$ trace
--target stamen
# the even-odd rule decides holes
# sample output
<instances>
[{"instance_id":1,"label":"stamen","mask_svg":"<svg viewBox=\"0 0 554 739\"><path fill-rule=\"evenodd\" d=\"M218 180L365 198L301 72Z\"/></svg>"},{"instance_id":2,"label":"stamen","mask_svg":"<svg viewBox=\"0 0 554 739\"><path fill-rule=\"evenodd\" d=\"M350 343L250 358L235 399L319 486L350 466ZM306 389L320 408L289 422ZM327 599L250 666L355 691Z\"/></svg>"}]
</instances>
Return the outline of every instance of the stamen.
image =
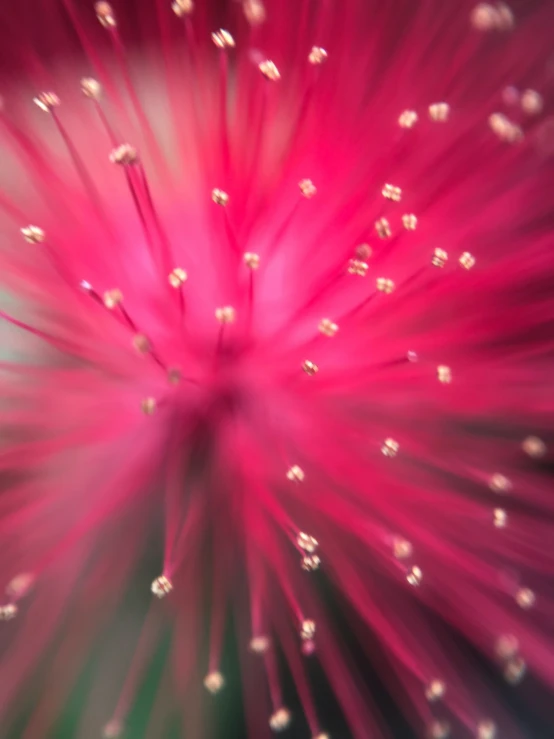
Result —
<instances>
[{"instance_id":1,"label":"stamen","mask_svg":"<svg viewBox=\"0 0 554 739\"><path fill-rule=\"evenodd\" d=\"M320 568L321 560L318 555L306 555L302 558L301 563L302 569L308 572L312 572Z\"/></svg>"},{"instance_id":2,"label":"stamen","mask_svg":"<svg viewBox=\"0 0 554 739\"><path fill-rule=\"evenodd\" d=\"M305 360L302 365L302 368L306 374L310 376L314 376L319 370L318 366L313 362L309 360Z\"/></svg>"},{"instance_id":3,"label":"stamen","mask_svg":"<svg viewBox=\"0 0 554 739\"><path fill-rule=\"evenodd\" d=\"M81 89L84 95L92 100L99 101L102 91L102 87L100 83L93 78L81 78Z\"/></svg>"},{"instance_id":4,"label":"stamen","mask_svg":"<svg viewBox=\"0 0 554 739\"><path fill-rule=\"evenodd\" d=\"M381 451L385 456L390 457L395 457L399 450L399 443L395 440L391 438L387 438L383 443L382 448L381 446Z\"/></svg>"},{"instance_id":5,"label":"stamen","mask_svg":"<svg viewBox=\"0 0 554 739\"><path fill-rule=\"evenodd\" d=\"M181 268L175 267L169 275L168 279L171 286L176 289L180 288L188 278L186 271Z\"/></svg>"},{"instance_id":6,"label":"stamen","mask_svg":"<svg viewBox=\"0 0 554 739\"><path fill-rule=\"evenodd\" d=\"M252 270L257 270L260 265L260 259L259 255L251 252L246 252L243 257L243 260L247 267Z\"/></svg>"},{"instance_id":7,"label":"stamen","mask_svg":"<svg viewBox=\"0 0 554 739\"><path fill-rule=\"evenodd\" d=\"M536 436L529 436L523 441L522 446L523 451L529 456L533 458L540 458L545 456L547 449L545 442Z\"/></svg>"},{"instance_id":8,"label":"stamen","mask_svg":"<svg viewBox=\"0 0 554 739\"><path fill-rule=\"evenodd\" d=\"M116 21L111 6L103 1L95 4L97 16L101 24L108 30L110 39L121 71L126 90L145 137L148 149L151 153L157 168L163 175L167 174L167 167L165 159L161 153L157 138L154 133L137 94L129 71L125 46L118 31Z\"/></svg>"},{"instance_id":9,"label":"stamen","mask_svg":"<svg viewBox=\"0 0 554 739\"><path fill-rule=\"evenodd\" d=\"M393 553L396 559L402 560L403 559L407 559L411 557L413 553L413 548L411 543L405 539L397 536L393 540Z\"/></svg>"},{"instance_id":10,"label":"stamen","mask_svg":"<svg viewBox=\"0 0 554 739\"><path fill-rule=\"evenodd\" d=\"M507 660L517 655L519 648L519 640L512 634L503 634L498 637L495 646L495 651L498 657L503 660Z\"/></svg>"},{"instance_id":11,"label":"stamen","mask_svg":"<svg viewBox=\"0 0 554 739\"><path fill-rule=\"evenodd\" d=\"M536 90L526 89L522 95L521 100L521 108L527 115L534 116L538 115L542 112L543 106L543 100L541 95Z\"/></svg>"},{"instance_id":12,"label":"stamen","mask_svg":"<svg viewBox=\"0 0 554 739\"><path fill-rule=\"evenodd\" d=\"M428 727L427 732L428 739L448 739L450 736L450 726L448 722L444 720L435 719L430 723Z\"/></svg>"},{"instance_id":13,"label":"stamen","mask_svg":"<svg viewBox=\"0 0 554 739\"><path fill-rule=\"evenodd\" d=\"M145 415L151 415L155 412L157 404L155 398L150 397L142 400L141 405L142 410Z\"/></svg>"},{"instance_id":14,"label":"stamen","mask_svg":"<svg viewBox=\"0 0 554 739\"><path fill-rule=\"evenodd\" d=\"M16 604L12 603L8 603L8 604L0 606L0 621L7 621L11 620L16 617L18 612L18 608Z\"/></svg>"},{"instance_id":15,"label":"stamen","mask_svg":"<svg viewBox=\"0 0 554 739\"><path fill-rule=\"evenodd\" d=\"M151 606L146 616L127 676L123 685L112 719L104 729L104 736L118 737L122 735L124 727L123 719L128 713L133 701L138 686L143 676L148 661L151 657L157 643L159 623L157 619L157 610ZM105 733L109 730L113 733Z\"/></svg>"},{"instance_id":16,"label":"stamen","mask_svg":"<svg viewBox=\"0 0 554 739\"><path fill-rule=\"evenodd\" d=\"M404 214L402 218L403 225L406 230L415 230L417 226L417 217L413 214Z\"/></svg>"},{"instance_id":17,"label":"stamen","mask_svg":"<svg viewBox=\"0 0 554 739\"><path fill-rule=\"evenodd\" d=\"M308 59L311 64L315 65L319 65L326 61L328 55L326 50L321 47L313 46L309 54Z\"/></svg>"},{"instance_id":18,"label":"stamen","mask_svg":"<svg viewBox=\"0 0 554 739\"><path fill-rule=\"evenodd\" d=\"M129 144L125 143L117 147L111 151L109 158L112 163L127 166L135 165L138 161L138 154L136 149Z\"/></svg>"},{"instance_id":19,"label":"stamen","mask_svg":"<svg viewBox=\"0 0 554 739\"><path fill-rule=\"evenodd\" d=\"M497 739L497 735L496 724L490 719L482 719L477 725L475 739Z\"/></svg>"},{"instance_id":20,"label":"stamen","mask_svg":"<svg viewBox=\"0 0 554 739\"><path fill-rule=\"evenodd\" d=\"M525 610L532 608L535 603L536 597L533 591L529 588L520 588L516 593L515 598L517 605L521 608Z\"/></svg>"},{"instance_id":21,"label":"stamen","mask_svg":"<svg viewBox=\"0 0 554 739\"><path fill-rule=\"evenodd\" d=\"M401 201L402 192L401 188L388 183L383 186L382 195L387 199L397 202Z\"/></svg>"},{"instance_id":22,"label":"stamen","mask_svg":"<svg viewBox=\"0 0 554 739\"><path fill-rule=\"evenodd\" d=\"M225 680L222 674L218 671L213 671L206 676L204 680L204 685L209 692L213 694L216 694L222 690L225 684Z\"/></svg>"},{"instance_id":23,"label":"stamen","mask_svg":"<svg viewBox=\"0 0 554 739\"><path fill-rule=\"evenodd\" d=\"M304 179L299 182L299 187L302 194L306 199L311 199L317 193L317 189L313 183L310 179Z\"/></svg>"},{"instance_id":24,"label":"stamen","mask_svg":"<svg viewBox=\"0 0 554 739\"><path fill-rule=\"evenodd\" d=\"M236 312L234 308L230 306L224 306L226 307L216 308L215 314L217 321L222 324L226 324L233 323L236 318Z\"/></svg>"},{"instance_id":25,"label":"stamen","mask_svg":"<svg viewBox=\"0 0 554 739\"><path fill-rule=\"evenodd\" d=\"M376 286L377 290L386 294L389 294L393 292L395 285L392 279L381 277L376 279Z\"/></svg>"},{"instance_id":26,"label":"stamen","mask_svg":"<svg viewBox=\"0 0 554 739\"><path fill-rule=\"evenodd\" d=\"M310 619L306 619L301 623L300 634L301 639L305 641L313 639L315 635L316 631L316 622Z\"/></svg>"},{"instance_id":27,"label":"stamen","mask_svg":"<svg viewBox=\"0 0 554 739\"><path fill-rule=\"evenodd\" d=\"M123 296L122 292L118 289L113 289L105 292L103 300L104 304L109 310L113 310L115 308L120 305L123 300Z\"/></svg>"},{"instance_id":28,"label":"stamen","mask_svg":"<svg viewBox=\"0 0 554 739\"><path fill-rule=\"evenodd\" d=\"M235 42L231 34L227 31L223 29L219 29L221 30L212 33L212 40L217 47L221 49L235 48Z\"/></svg>"},{"instance_id":29,"label":"stamen","mask_svg":"<svg viewBox=\"0 0 554 739\"><path fill-rule=\"evenodd\" d=\"M320 323L318 328L320 332L324 335L328 337L333 337L337 333L339 328L338 325L327 318L324 318Z\"/></svg>"},{"instance_id":30,"label":"stamen","mask_svg":"<svg viewBox=\"0 0 554 739\"><path fill-rule=\"evenodd\" d=\"M261 25L266 19L266 13L265 8L261 0L243 0L242 6L244 14L248 22L253 26Z\"/></svg>"},{"instance_id":31,"label":"stamen","mask_svg":"<svg viewBox=\"0 0 554 739\"><path fill-rule=\"evenodd\" d=\"M461 266L468 270L472 268L475 264L475 257L468 252L464 252L459 258L459 262Z\"/></svg>"},{"instance_id":32,"label":"stamen","mask_svg":"<svg viewBox=\"0 0 554 739\"><path fill-rule=\"evenodd\" d=\"M27 242L33 244L43 243L45 239L45 233L42 229L38 227L33 225L29 225L20 229L22 234Z\"/></svg>"},{"instance_id":33,"label":"stamen","mask_svg":"<svg viewBox=\"0 0 554 739\"><path fill-rule=\"evenodd\" d=\"M416 124L418 120L418 116L416 112L412 110L404 110L399 117L398 122L400 127L408 129L412 128Z\"/></svg>"},{"instance_id":34,"label":"stamen","mask_svg":"<svg viewBox=\"0 0 554 739\"><path fill-rule=\"evenodd\" d=\"M439 268L443 268L446 264L448 259L448 255L447 252L440 248L436 248L431 259L432 265Z\"/></svg>"},{"instance_id":35,"label":"stamen","mask_svg":"<svg viewBox=\"0 0 554 739\"><path fill-rule=\"evenodd\" d=\"M504 475L499 473L494 473L489 482L489 486L492 491L498 493L505 493L509 492L512 488L512 484L510 480Z\"/></svg>"},{"instance_id":36,"label":"stamen","mask_svg":"<svg viewBox=\"0 0 554 739\"><path fill-rule=\"evenodd\" d=\"M291 714L289 710L283 707L281 707L274 712L271 716L269 720L269 724L271 729L276 732L282 731L288 727L291 721Z\"/></svg>"},{"instance_id":37,"label":"stamen","mask_svg":"<svg viewBox=\"0 0 554 739\"><path fill-rule=\"evenodd\" d=\"M60 105L60 100L56 94L52 92L41 92L37 97L33 98L33 102L42 110L45 112L50 113L57 107Z\"/></svg>"},{"instance_id":38,"label":"stamen","mask_svg":"<svg viewBox=\"0 0 554 739\"><path fill-rule=\"evenodd\" d=\"M279 72L275 64L270 60L266 60L261 62L258 66L260 71L268 81L278 81L281 77Z\"/></svg>"},{"instance_id":39,"label":"stamen","mask_svg":"<svg viewBox=\"0 0 554 739\"><path fill-rule=\"evenodd\" d=\"M152 583L151 588L152 593L158 598L163 598L170 593L173 589L173 585L167 576L163 575L159 575Z\"/></svg>"},{"instance_id":40,"label":"stamen","mask_svg":"<svg viewBox=\"0 0 554 739\"><path fill-rule=\"evenodd\" d=\"M384 239L390 238L391 234L390 224L386 218L380 218L375 224L375 229L379 238Z\"/></svg>"},{"instance_id":41,"label":"stamen","mask_svg":"<svg viewBox=\"0 0 554 739\"><path fill-rule=\"evenodd\" d=\"M352 259L349 261L348 272L350 274L365 277L368 270L369 266L366 262L356 259Z\"/></svg>"},{"instance_id":42,"label":"stamen","mask_svg":"<svg viewBox=\"0 0 554 739\"><path fill-rule=\"evenodd\" d=\"M174 13L179 17L183 17L192 13L194 9L194 5L193 0L173 0L171 7Z\"/></svg>"},{"instance_id":43,"label":"stamen","mask_svg":"<svg viewBox=\"0 0 554 739\"><path fill-rule=\"evenodd\" d=\"M527 668L525 660L521 657L515 657L507 663L504 669L504 676L507 682L513 685L519 684L525 675Z\"/></svg>"},{"instance_id":44,"label":"stamen","mask_svg":"<svg viewBox=\"0 0 554 739\"><path fill-rule=\"evenodd\" d=\"M428 685L425 690L425 695L428 701L433 702L443 698L446 692L446 685L442 680L438 679L433 679Z\"/></svg>"},{"instance_id":45,"label":"stamen","mask_svg":"<svg viewBox=\"0 0 554 739\"><path fill-rule=\"evenodd\" d=\"M218 188L214 188L212 191L212 198L213 202L220 206L224 207L228 204L229 198L228 194L222 190Z\"/></svg>"},{"instance_id":46,"label":"stamen","mask_svg":"<svg viewBox=\"0 0 554 739\"><path fill-rule=\"evenodd\" d=\"M508 518L505 510L500 508L495 508L493 514L493 523L496 528L503 528L506 526Z\"/></svg>"},{"instance_id":47,"label":"stamen","mask_svg":"<svg viewBox=\"0 0 554 739\"><path fill-rule=\"evenodd\" d=\"M291 481L301 482L305 479L305 474L301 467L297 465L292 465L288 470L286 474L287 479Z\"/></svg>"},{"instance_id":48,"label":"stamen","mask_svg":"<svg viewBox=\"0 0 554 739\"><path fill-rule=\"evenodd\" d=\"M418 565L414 565L411 569L407 575L406 579L411 586L415 587L419 586L422 580L423 576L422 570Z\"/></svg>"},{"instance_id":49,"label":"stamen","mask_svg":"<svg viewBox=\"0 0 554 739\"><path fill-rule=\"evenodd\" d=\"M113 719L108 722L103 729L102 733L103 739L118 739L123 735L124 727L123 723L117 719Z\"/></svg>"},{"instance_id":50,"label":"stamen","mask_svg":"<svg viewBox=\"0 0 554 739\"><path fill-rule=\"evenodd\" d=\"M450 106L444 102L439 103L434 103L429 106L429 115L432 120L436 122L444 122L448 120L450 112Z\"/></svg>"},{"instance_id":51,"label":"stamen","mask_svg":"<svg viewBox=\"0 0 554 739\"><path fill-rule=\"evenodd\" d=\"M95 11L98 19L101 24L106 28L115 28L117 24L116 21L112 6L107 2L96 2L94 6Z\"/></svg>"},{"instance_id":52,"label":"stamen","mask_svg":"<svg viewBox=\"0 0 554 739\"><path fill-rule=\"evenodd\" d=\"M270 639L266 636L258 636L252 638L249 645L250 650L255 654L262 655L266 653L270 647Z\"/></svg>"}]
</instances>

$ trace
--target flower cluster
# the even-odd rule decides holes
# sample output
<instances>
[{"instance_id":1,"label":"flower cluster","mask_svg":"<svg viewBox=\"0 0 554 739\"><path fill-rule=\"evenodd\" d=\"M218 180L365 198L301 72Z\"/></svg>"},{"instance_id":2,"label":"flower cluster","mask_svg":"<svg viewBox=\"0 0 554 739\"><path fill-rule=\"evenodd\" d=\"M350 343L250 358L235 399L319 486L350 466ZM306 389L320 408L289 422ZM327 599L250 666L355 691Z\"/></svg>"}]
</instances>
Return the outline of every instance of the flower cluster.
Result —
<instances>
[{"instance_id":1,"label":"flower cluster","mask_svg":"<svg viewBox=\"0 0 554 739\"><path fill-rule=\"evenodd\" d=\"M490 659L513 686L528 673L554 687L551 578L554 571L554 503L545 470L553 438L554 220L552 216L554 125L550 39L554 10L545 3L484 3L390 0L153 0L86 3L54 0L12 8L2 87L0 200L2 297L0 563L0 648L0 716L15 721L20 697L52 643L55 684L47 686L27 721L25 737L46 737L92 638L104 628L132 575L152 589L152 603L127 676L102 720L104 737L120 737L167 616L173 625L170 656L146 736L160 737L166 716L184 700L184 736L207 736L194 708L197 686L218 695L230 681L222 663L225 627L232 616L244 652L247 715L252 737L286 730L296 717L283 698L281 664L287 662L313 739L325 739L305 660L318 660L356 738L383 736L382 718L352 674L341 637L326 617L315 571L322 572L356 613L359 645L371 660L372 633L388 662L382 679L402 694L407 717L432 739L444 739L459 730L478 739L494 739L513 729L510 718L478 677L470 657L436 632L426 614L433 612ZM160 569L151 585L140 562L154 540Z\"/></svg>"}]
</instances>

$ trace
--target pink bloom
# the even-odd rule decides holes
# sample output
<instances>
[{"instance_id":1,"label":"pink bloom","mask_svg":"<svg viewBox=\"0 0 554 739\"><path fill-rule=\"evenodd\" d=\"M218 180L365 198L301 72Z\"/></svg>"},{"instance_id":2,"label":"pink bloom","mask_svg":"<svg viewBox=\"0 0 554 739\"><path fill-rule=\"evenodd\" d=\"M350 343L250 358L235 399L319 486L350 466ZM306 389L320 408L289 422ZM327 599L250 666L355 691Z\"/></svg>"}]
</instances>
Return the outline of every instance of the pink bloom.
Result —
<instances>
[{"instance_id":1,"label":"pink bloom","mask_svg":"<svg viewBox=\"0 0 554 739\"><path fill-rule=\"evenodd\" d=\"M343 638L327 619L314 570L321 569L355 614L351 629L370 659L376 638L383 656L381 674L416 729L438 739L454 732L483 739L519 734L462 649L436 631L427 614L433 612L481 651L514 686L528 674L554 688L552 649L554 500L544 466L553 436L553 224L552 3L480 4L434 0L256 0L88 3L49 0L11 6L4 28L0 192L2 236L2 468L0 585L5 591L1 615L0 712L9 723L43 656L55 676L25 727L23 738L47 737L95 635L103 632L134 571L149 588L141 563L146 551L155 546L161 568L133 661L127 653L104 660L111 687L100 724L106 737L119 737L168 617L173 626L171 653L146 735L160 738L166 716L183 705L185 736L209 736L200 719L198 689L225 690L222 653L228 619L237 627L250 736L259 739L294 720L282 694L281 656L288 664L312 737L325 738L307 671L307 660L319 660L355 738L387 736L382 717L342 648Z\"/></svg>"}]
</instances>

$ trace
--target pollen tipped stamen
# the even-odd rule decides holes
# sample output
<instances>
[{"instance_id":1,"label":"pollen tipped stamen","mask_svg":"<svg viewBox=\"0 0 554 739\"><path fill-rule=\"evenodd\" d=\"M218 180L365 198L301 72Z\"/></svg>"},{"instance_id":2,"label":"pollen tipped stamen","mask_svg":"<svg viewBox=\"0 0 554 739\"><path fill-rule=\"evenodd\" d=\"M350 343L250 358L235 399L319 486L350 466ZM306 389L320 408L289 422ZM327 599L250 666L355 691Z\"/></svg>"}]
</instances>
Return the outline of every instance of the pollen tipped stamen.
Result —
<instances>
[{"instance_id":1,"label":"pollen tipped stamen","mask_svg":"<svg viewBox=\"0 0 554 739\"><path fill-rule=\"evenodd\" d=\"M395 285L394 281L388 278L381 277L376 279L376 287L378 291L386 294L390 294L394 291Z\"/></svg>"},{"instance_id":2,"label":"pollen tipped stamen","mask_svg":"<svg viewBox=\"0 0 554 739\"><path fill-rule=\"evenodd\" d=\"M269 723L270 727L273 731L278 732L285 730L290 724L292 718L291 713L287 708L281 707L274 712L269 719Z\"/></svg>"},{"instance_id":3,"label":"pollen tipped stamen","mask_svg":"<svg viewBox=\"0 0 554 739\"><path fill-rule=\"evenodd\" d=\"M138 163L138 151L132 146L130 144L124 143L113 149L109 156L110 161L115 164L126 166L131 166Z\"/></svg>"},{"instance_id":4,"label":"pollen tipped stamen","mask_svg":"<svg viewBox=\"0 0 554 739\"><path fill-rule=\"evenodd\" d=\"M475 739L498 739L497 735L497 731L496 724L490 719L482 719L477 725L476 730Z\"/></svg>"},{"instance_id":5,"label":"pollen tipped stamen","mask_svg":"<svg viewBox=\"0 0 554 739\"><path fill-rule=\"evenodd\" d=\"M244 14L248 23L252 26L258 26L265 22L266 18L266 11L264 5L261 0L243 0L242 5Z\"/></svg>"},{"instance_id":6,"label":"pollen tipped stamen","mask_svg":"<svg viewBox=\"0 0 554 739\"><path fill-rule=\"evenodd\" d=\"M309 54L308 59L311 65L321 65L326 61L328 56L327 52L323 47L313 46Z\"/></svg>"},{"instance_id":7,"label":"pollen tipped stamen","mask_svg":"<svg viewBox=\"0 0 554 739\"><path fill-rule=\"evenodd\" d=\"M170 579L166 575L161 575L156 578L152 583L151 588L152 593L158 598L163 598L167 595L173 591L173 585Z\"/></svg>"},{"instance_id":8,"label":"pollen tipped stamen","mask_svg":"<svg viewBox=\"0 0 554 739\"><path fill-rule=\"evenodd\" d=\"M443 698L446 693L446 684L441 680L436 678L431 681L427 686L425 690L425 696L429 702L434 702L439 700Z\"/></svg>"},{"instance_id":9,"label":"pollen tipped stamen","mask_svg":"<svg viewBox=\"0 0 554 739\"><path fill-rule=\"evenodd\" d=\"M233 37L226 29L221 29L217 31L212 33L212 41L219 49L224 50L235 47L235 42Z\"/></svg>"},{"instance_id":10,"label":"pollen tipped stamen","mask_svg":"<svg viewBox=\"0 0 554 739\"><path fill-rule=\"evenodd\" d=\"M439 268L443 268L446 264L448 260L448 256L447 252L440 248L436 248L431 259L432 265Z\"/></svg>"},{"instance_id":11,"label":"pollen tipped stamen","mask_svg":"<svg viewBox=\"0 0 554 739\"><path fill-rule=\"evenodd\" d=\"M263 76L269 81L275 82L279 80L281 76L275 64L270 60L264 60L259 65L259 69Z\"/></svg>"},{"instance_id":12,"label":"pollen tipped stamen","mask_svg":"<svg viewBox=\"0 0 554 739\"><path fill-rule=\"evenodd\" d=\"M212 191L212 198L213 202L220 206L224 207L228 205L229 199L229 195L222 190L218 188L214 188Z\"/></svg>"},{"instance_id":13,"label":"pollen tipped stamen","mask_svg":"<svg viewBox=\"0 0 554 739\"><path fill-rule=\"evenodd\" d=\"M406 576L407 582L413 587L417 587L421 584L423 577L423 573L420 567L414 564L410 569Z\"/></svg>"},{"instance_id":14,"label":"pollen tipped stamen","mask_svg":"<svg viewBox=\"0 0 554 739\"><path fill-rule=\"evenodd\" d=\"M186 16L191 14L194 10L194 4L193 0L174 0L171 5L171 8L177 17L182 18Z\"/></svg>"},{"instance_id":15,"label":"pollen tipped stamen","mask_svg":"<svg viewBox=\"0 0 554 739\"><path fill-rule=\"evenodd\" d=\"M81 78L81 89L84 95L88 98L97 101L100 99L102 92L102 87L100 83L93 78Z\"/></svg>"},{"instance_id":16,"label":"pollen tipped stamen","mask_svg":"<svg viewBox=\"0 0 554 739\"><path fill-rule=\"evenodd\" d=\"M400 127L406 129L410 129L414 127L418 120L418 115L415 111L411 110L405 110L399 115L398 123Z\"/></svg>"},{"instance_id":17,"label":"pollen tipped stamen","mask_svg":"<svg viewBox=\"0 0 554 739\"><path fill-rule=\"evenodd\" d=\"M188 277L186 271L181 268L175 267L169 275L168 280L171 286L176 289L180 288L184 284Z\"/></svg>"},{"instance_id":18,"label":"pollen tipped stamen","mask_svg":"<svg viewBox=\"0 0 554 739\"><path fill-rule=\"evenodd\" d=\"M43 92L36 96L32 101L42 110L47 113L52 113L54 109L60 105L60 100L56 94L52 92Z\"/></svg>"},{"instance_id":19,"label":"pollen tipped stamen","mask_svg":"<svg viewBox=\"0 0 554 739\"><path fill-rule=\"evenodd\" d=\"M246 252L243 256L243 260L245 264L249 269L253 270L257 270L260 265L260 255L250 252Z\"/></svg>"},{"instance_id":20,"label":"pollen tipped stamen","mask_svg":"<svg viewBox=\"0 0 554 739\"><path fill-rule=\"evenodd\" d=\"M257 655L262 655L266 653L270 648L271 644L269 637L261 635L252 638L249 645L250 651Z\"/></svg>"},{"instance_id":21,"label":"pollen tipped stamen","mask_svg":"<svg viewBox=\"0 0 554 739\"><path fill-rule=\"evenodd\" d=\"M476 261L474 256L468 252L464 252L459 259L460 264L464 269L469 270L474 266Z\"/></svg>"},{"instance_id":22,"label":"pollen tipped stamen","mask_svg":"<svg viewBox=\"0 0 554 739\"><path fill-rule=\"evenodd\" d=\"M300 636L303 641L311 640L315 637L316 631L316 622L310 619L306 619L301 623L300 630Z\"/></svg>"},{"instance_id":23,"label":"pollen tipped stamen","mask_svg":"<svg viewBox=\"0 0 554 739\"><path fill-rule=\"evenodd\" d=\"M0 621L9 621L13 619L17 616L18 610L18 606L14 603L9 603L4 605L0 605Z\"/></svg>"},{"instance_id":24,"label":"pollen tipped stamen","mask_svg":"<svg viewBox=\"0 0 554 739\"><path fill-rule=\"evenodd\" d=\"M406 230L415 230L417 226L417 221L418 223L417 217L413 214L406 214L402 216L402 221L403 225Z\"/></svg>"},{"instance_id":25,"label":"pollen tipped stamen","mask_svg":"<svg viewBox=\"0 0 554 739\"><path fill-rule=\"evenodd\" d=\"M310 199L314 197L317 193L317 189L313 183L311 179L304 179L299 182L299 187L302 194L306 199Z\"/></svg>"},{"instance_id":26,"label":"pollen tipped stamen","mask_svg":"<svg viewBox=\"0 0 554 739\"><path fill-rule=\"evenodd\" d=\"M299 532L296 541L299 548L304 551L310 553L314 553L318 548L319 544L317 540L312 536L304 532Z\"/></svg>"},{"instance_id":27,"label":"pollen tipped stamen","mask_svg":"<svg viewBox=\"0 0 554 739\"><path fill-rule=\"evenodd\" d=\"M547 452L547 446L543 440L536 436L529 436L523 441L522 446L523 451L530 457L537 459L544 457Z\"/></svg>"},{"instance_id":28,"label":"pollen tipped stamen","mask_svg":"<svg viewBox=\"0 0 554 739\"><path fill-rule=\"evenodd\" d=\"M396 456L399 450L399 443L395 440L391 438L387 438L383 443L381 449L382 454L387 457L391 457L391 458Z\"/></svg>"},{"instance_id":29,"label":"pollen tipped stamen","mask_svg":"<svg viewBox=\"0 0 554 739\"><path fill-rule=\"evenodd\" d=\"M114 12L112 6L107 2L96 2L94 6L98 21L100 22L103 27L109 30L116 28L117 24Z\"/></svg>"},{"instance_id":30,"label":"pollen tipped stamen","mask_svg":"<svg viewBox=\"0 0 554 739\"><path fill-rule=\"evenodd\" d=\"M382 217L375 224L375 229L378 236L382 239L386 239L390 238L392 233L389 222L386 218Z\"/></svg>"},{"instance_id":31,"label":"pollen tipped stamen","mask_svg":"<svg viewBox=\"0 0 554 739\"><path fill-rule=\"evenodd\" d=\"M103 729L102 734L103 739L118 739L123 736L124 727L123 723L117 719L113 719L106 724Z\"/></svg>"},{"instance_id":32,"label":"pollen tipped stamen","mask_svg":"<svg viewBox=\"0 0 554 739\"><path fill-rule=\"evenodd\" d=\"M213 671L206 676L204 680L204 685L207 690L214 695L218 693L222 690L225 685L225 680L222 674L218 671Z\"/></svg>"},{"instance_id":33,"label":"pollen tipped stamen","mask_svg":"<svg viewBox=\"0 0 554 739\"><path fill-rule=\"evenodd\" d=\"M233 323L236 319L236 312L234 308L230 306L225 306L216 309L215 314L216 319L219 323L223 325Z\"/></svg>"},{"instance_id":34,"label":"pollen tipped stamen","mask_svg":"<svg viewBox=\"0 0 554 739\"><path fill-rule=\"evenodd\" d=\"M400 187L388 183L383 186L382 191L383 197L391 201L400 202L402 195L402 191Z\"/></svg>"},{"instance_id":35,"label":"pollen tipped stamen","mask_svg":"<svg viewBox=\"0 0 554 739\"><path fill-rule=\"evenodd\" d=\"M324 336L331 337L335 336L339 329L338 325L329 319L325 317L320 323L318 327L319 330Z\"/></svg>"},{"instance_id":36,"label":"pollen tipped stamen","mask_svg":"<svg viewBox=\"0 0 554 739\"><path fill-rule=\"evenodd\" d=\"M315 571L319 569L321 564L321 560L319 556L315 554L311 555L306 555L302 557L301 564L302 569L307 572L311 572Z\"/></svg>"},{"instance_id":37,"label":"pollen tipped stamen","mask_svg":"<svg viewBox=\"0 0 554 739\"><path fill-rule=\"evenodd\" d=\"M435 103L430 105L428 110L429 112L429 116L433 121L438 122L445 122L448 120L450 112L450 107L447 103L441 102L439 103Z\"/></svg>"},{"instance_id":38,"label":"pollen tipped stamen","mask_svg":"<svg viewBox=\"0 0 554 739\"><path fill-rule=\"evenodd\" d=\"M299 465L292 465L288 470L286 474L287 479L291 481L298 482L303 482L305 477L305 473Z\"/></svg>"},{"instance_id":39,"label":"pollen tipped stamen","mask_svg":"<svg viewBox=\"0 0 554 739\"><path fill-rule=\"evenodd\" d=\"M319 370L318 366L310 360L305 360L302 364L302 368L305 373L309 376L313 376L317 374Z\"/></svg>"},{"instance_id":40,"label":"pollen tipped stamen","mask_svg":"<svg viewBox=\"0 0 554 739\"><path fill-rule=\"evenodd\" d=\"M45 233L42 229L38 227L33 225L29 225L20 229L21 233L27 242L32 244L36 244L43 243L46 237Z\"/></svg>"}]
</instances>

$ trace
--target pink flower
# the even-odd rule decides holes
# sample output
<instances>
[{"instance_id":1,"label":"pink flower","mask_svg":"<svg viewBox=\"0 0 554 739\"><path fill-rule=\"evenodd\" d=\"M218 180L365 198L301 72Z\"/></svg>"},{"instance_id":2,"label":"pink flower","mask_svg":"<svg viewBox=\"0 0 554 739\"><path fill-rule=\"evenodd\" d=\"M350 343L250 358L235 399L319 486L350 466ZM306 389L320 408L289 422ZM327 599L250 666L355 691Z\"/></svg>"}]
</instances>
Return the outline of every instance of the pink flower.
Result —
<instances>
[{"instance_id":1,"label":"pink flower","mask_svg":"<svg viewBox=\"0 0 554 739\"><path fill-rule=\"evenodd\" d=\"M324 739L305 660L319 660L355 737L385 737L382 716L353 673L339 634L327 620L314 572L320 568L357 615L352 629L371 659L374 634L385 657L381 673L416 728L440 739L456 726L479 739L518 734L462 649L436 632L426 614L432 611L485 654L514 685L528 672L554 687L551 578L554 573L554 503L543 467L553 436L553 224L552 5L394 0L277 0L80 3L51 1L10 7L3 57L2 157L2 468L0 585L6 590L1 615L0 711L10 719L42 656L54 645L53 682L28 723L23 738L46 737L92 638L105 626L133 573L150 545L159 552L160 572L152 584L153 601L128 674L103 721L105 737L119 737L168 615L173 626L171 658L147 736L160 737L166 713L183 704L186 736L207 736L198 717L198 685L215 694L226 688L221 659L226 625L232 616L243 655L249 731L256 739L287 728L293 718L282 695L281 654L289 667L313 738Z\"/></svg>"}]
</instances>

